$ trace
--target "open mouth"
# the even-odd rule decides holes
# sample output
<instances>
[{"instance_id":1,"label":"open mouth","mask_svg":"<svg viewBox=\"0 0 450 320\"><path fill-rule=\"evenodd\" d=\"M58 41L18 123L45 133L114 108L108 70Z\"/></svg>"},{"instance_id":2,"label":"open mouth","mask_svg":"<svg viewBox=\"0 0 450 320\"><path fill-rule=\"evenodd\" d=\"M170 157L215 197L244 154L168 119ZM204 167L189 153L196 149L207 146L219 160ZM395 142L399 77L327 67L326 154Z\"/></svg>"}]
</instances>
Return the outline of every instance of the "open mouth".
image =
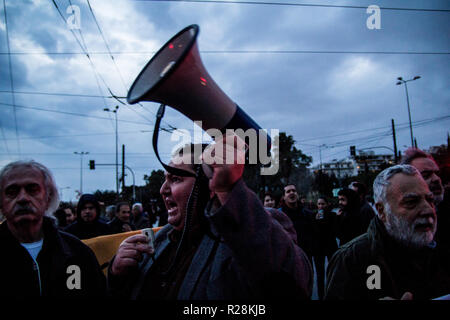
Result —
<instances>
[{"instance_id":1,"label":"open mouth","mask_svg":"<svg viewBox=\"0 0 450 320\"><path fill-rule=\"evenodd\" d=\"M165 204L169 215L173 215L177 210L177 204L173 201L169 199L166 198L165 200Z\"/></svg>"},{"instance_id":2,"label":"open mouth","mask_svg":"<svg viewBox=\"0 0 450 320\"><path fill-rule=\"evenodd\" d=\"M422 222L416 223L414 228L419 231L424 232L432 231L434 227L433 223L432 223L428 221L426 222Z\"/></svg>"}]
</instances>

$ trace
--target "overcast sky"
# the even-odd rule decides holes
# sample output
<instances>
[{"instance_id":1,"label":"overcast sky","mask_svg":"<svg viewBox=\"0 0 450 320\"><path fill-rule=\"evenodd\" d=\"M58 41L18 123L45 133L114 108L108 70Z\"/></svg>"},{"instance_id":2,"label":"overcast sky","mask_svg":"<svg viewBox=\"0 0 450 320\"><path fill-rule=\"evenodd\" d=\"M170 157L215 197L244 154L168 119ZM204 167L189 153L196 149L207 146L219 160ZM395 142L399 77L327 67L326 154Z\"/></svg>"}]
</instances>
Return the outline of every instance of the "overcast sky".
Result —
<instances>
[{"instance_id":1,"label":"overcast sky","mask_svg":"<svg viewBox=\"0 0 450 320\"><path fill-rule=\"evenodd\" d=\"M110 98L110 90L115 96L124 97L139 72L157 50L176 33L188 25L197 24L200 28L198 43L204 65L221 89L263 128L283 131L295 138L297 147L312 157L314 166L320 162L319 145L326 144L322 149L322 162L348 157L350 144L359 149L370 148L377 153L390 153L392 148L391 119L396 123L398 148L403 151L410 143L410 137L405 88L396 84L398 76L408 80L418 75L422 78L408 83L413 130L419 146L425 148L446 143L450 120L450 59L450 2L446 0L412 1L323 1L313 0L281 2L285 4L242 4L237 3L172 1L89 0L102 34L98 28L86 0L55 0L63 18L52 1L6 0L7 24L2 2L0 9L0 167L16 159L34 159L52 169L64 200L74 200L80 187L80 157L73 152L90 152L83 159L83 193L99 190L115 190L115 166L99 166L93 171L88 169L88 161L92 159L98 164L115 164L115 129L114 114L103 111L105 107L112 109L118 104L119 147L126 145L126 163L135 173L137 186L143 184L143 175L162 167L155 158L151 143L154 120L158 104L150 102L129 106ZM193 122L169 107L162 125L193 131ZM373 15L365 11L369 5L379 5L381 29L369 29L366 21ZM170 134L162 132L160 150L166 160L171 149ZM79 29L68 29L77 22L67 9L71 4L80 8ZM132 184L131 173L127 171L126 185ZM86 47L91 59L84 54L80 44ZM427 10L397 10L402 8ZM286 4L310 4L304 6Z\"/></svg>"}]
</instances>

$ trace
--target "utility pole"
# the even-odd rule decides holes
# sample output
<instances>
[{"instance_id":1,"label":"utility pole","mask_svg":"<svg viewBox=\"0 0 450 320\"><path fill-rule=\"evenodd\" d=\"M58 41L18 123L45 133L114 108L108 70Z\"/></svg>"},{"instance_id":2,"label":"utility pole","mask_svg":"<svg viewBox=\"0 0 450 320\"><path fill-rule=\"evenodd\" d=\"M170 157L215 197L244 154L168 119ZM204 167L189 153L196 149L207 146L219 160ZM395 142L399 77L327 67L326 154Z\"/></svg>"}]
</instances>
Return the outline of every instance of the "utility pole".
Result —
<instances>
[{"instance_id":1,"label":"utility pole","mask_svg":"<svg viewBox=\"0 0 450 320\"><path fill-rule=\"evenodd\" d=\"M122 145L122 193L125 189L125 145Z\"/></svg>"},{"instance_id":2,"label":"utility pole","mask_svg":"<svg viewBox=\"0 0 450 320\"><path fill-rule=\"evenodd\" d=\"M392 129L393 139L394 155L394 160L397 165L398 162L397 148L396 137L395 128L394 119L391 119Z\"/></svg>"}]
</instances>

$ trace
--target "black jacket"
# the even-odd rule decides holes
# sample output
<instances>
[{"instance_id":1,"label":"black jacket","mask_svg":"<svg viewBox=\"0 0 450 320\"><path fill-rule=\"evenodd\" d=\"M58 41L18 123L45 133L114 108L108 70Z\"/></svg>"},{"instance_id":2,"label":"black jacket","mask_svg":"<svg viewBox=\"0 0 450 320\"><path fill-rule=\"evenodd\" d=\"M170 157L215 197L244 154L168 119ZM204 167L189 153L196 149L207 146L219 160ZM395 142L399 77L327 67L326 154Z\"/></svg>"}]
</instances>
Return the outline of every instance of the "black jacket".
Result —
<instances>
[{"instance_id":1,"label":"black jacket","mask_svg":"<svg viewBox=\"0 0 450 320\"><path fill-rule=\"evenodd\" d=\"M79 219L64 229L64 231L73 235L82 240L84 239L88 239L103 235L107 235L112 233L107 223L101 221L97 219L92 222L86 222L79 218Z\"/></svg>"},{"instance_id":2,"label":"black jacket","mask_svg":"<svg viewBox=\"0 0 450 320\"><path fill-rule=\"evenodd\" d=\"M44 237L43 246L37 258L37 266L28 252L11 233L6 222L0 225L0 253L2 257L0 265L0 297L5 298L21 299L35 297L40 295L39 277L42 289L42 296L60 298L73 298L100 297L105 295L105 277L101 271L94 253L78 239L71 235L56 229L50 218L44 217L43 225ZM70 277L75 277L78 273L80 277L80 289L75 288L69 289L67 283L73 283ZM71 271L69 266L79 266L79 271Z\"/></svg>"},{"instance_id":3,"label":"black jacket","mask_svg":"<svg viewBox=\"0 0 450 320\"><path fill-rule=\"evenodd\" d=\"M295 229L297 234L298 244L310 258L312 256L313 248L313 240L312 219L313 213L309 210L305 208L299 203L297 208L289 208L288 206L284 205L279 209L286 214L291 220Z\"/></svg>"},{"instance_id":4,"label":"black jacket","mask_svg":"<svg viewBox=\"0 0 450 320\"><path fill-rule=\"evenodd\" d=\"M335 213L330 210L325 210L322 219L317 219L317 213L313 215L312 224L313 237L312 252L312 256L331 256L337 250L336 233L335 231L336 217Z\"/></svg>"},{"instance_id":5,"label":"black jacket","mask_svg":"<svg viewBox=\"0 0 450 320\"><path fill-rule=\"evenodd\" d=\"M360 208L356 207L351 208L344 208L342 214L336 217L336 224L337 236L340 241L340 246L365 233L367 230L370 221L366 215L361 214Z\"/></svg>"},{"instance_id":6,"label":"black jacket","mask_svg":"<svg viewBox=\"0 0 450 320\"><path fill-rule=\"evenodd\" d=\"M113 234L125 232L122 227L126 224L127 224L130 226L131 230L136 230L136 228L134 224L132 222L126 223L117 218L118 217L114 217L108 224L109 232L111 232Z\"/></svg>"},{"instance_id":7,"label":"black jacket","mask_svg":"<svg viewBox=\"0 0 450 320\"><path fill-rule=\"evenodd\" d=\"M94 195L88 194L83 194L80 198L77 207L77 220L73 223L65 228L64 231L72 234L82 240L84 239L88 239L103 235L107 235L112 233L107 223L103 221L100 217L101 208L97 200ZM84 221L81 217L81 212L84 207L86 203L91 203L95 206L97 214L93 222L88 222Z\"/></svg>"},{"instance_id":8,"label":"black jacket","mask_svg":"<svg viewBox=\"0 0 450 320\"><path fill-rule=\"evenodd\" d=\"M142 212L137 217L133 217L133 221L132 222L137 230L143 229L146 228L150 228L153 226L150 224L150 220L147 214L148 213Z\"/></svg>"},{"instance_id":9,"label":"black jacket","mask_svg":"<svg viewBox=\"0 0 450 320\"><path fill-rule=\"evenodd\" d=\"M327 271L327 282L325 299L338 300L374 300L389 296L398 300L406 292L411 292L414 299L430 299L439 297L450 293L450 254L448 250L438 245L434 248L428 247L420 249L412 249L404 247L392 239L387 233L383 223L376 216L371 222L367 233L351 241L336 252L329 264ZM380 288L369 289L367 283L374 284L375 271L368 270L368 266L379 266Z\"/></svg>"}]
</instances>

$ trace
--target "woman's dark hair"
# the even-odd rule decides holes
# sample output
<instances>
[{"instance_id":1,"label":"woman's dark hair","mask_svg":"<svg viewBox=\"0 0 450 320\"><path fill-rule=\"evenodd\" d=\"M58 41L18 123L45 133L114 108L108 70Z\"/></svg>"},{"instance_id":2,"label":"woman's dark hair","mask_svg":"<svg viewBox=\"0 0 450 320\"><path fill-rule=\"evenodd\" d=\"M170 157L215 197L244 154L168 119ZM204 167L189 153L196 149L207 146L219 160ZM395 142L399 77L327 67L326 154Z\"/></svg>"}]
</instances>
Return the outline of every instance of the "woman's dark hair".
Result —
<instances>
[{"instance_id":1,"label":"woman's dark hair","mask_svg":"<svg viewBox=\"0 0 450 320\"><path fill-rule=\"evenodd\" d=\"M317 200L322 199L328 204L330 204L330 203L329 199L325 196L320 195L317 199Z\"/></svg>"},{"instance_id":2,"label":"woman's dark hair","mask_svg":"<svg viewBox=\"0 0 450 320\"><path fill-rule=\"evenodd\" d=\"M262 198L263 202L266 196L270 196L273 200L276 200L274 196L271 192L267 191L266 191L263 196L263 200Z\"/></svg>"}]
</instances>

